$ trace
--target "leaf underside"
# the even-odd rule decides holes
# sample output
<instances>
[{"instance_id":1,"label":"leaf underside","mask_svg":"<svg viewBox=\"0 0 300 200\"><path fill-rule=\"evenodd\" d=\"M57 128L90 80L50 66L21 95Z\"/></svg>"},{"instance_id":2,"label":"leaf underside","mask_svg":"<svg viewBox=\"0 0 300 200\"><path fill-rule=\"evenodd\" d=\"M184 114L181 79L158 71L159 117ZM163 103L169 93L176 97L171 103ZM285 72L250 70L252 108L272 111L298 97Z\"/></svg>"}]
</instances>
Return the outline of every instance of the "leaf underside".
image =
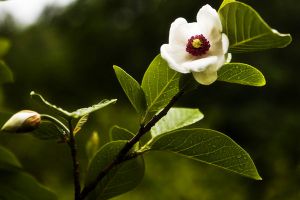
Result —
<instances>
[{"instance_id":1,"label":"leaf underside","mask_svg":"<svg viewBox=\"0 0 300 200\"><path fill-rule=\"evenodd\" d=\"M190 125L195 123L202 119L205 116L198 110L200 109L186 108L171 108L168 112L166 116L165 116L156 123L154 127L152 127L151 132L152 137L154 137L164 133Z\"/></svg>"}]
</instances>

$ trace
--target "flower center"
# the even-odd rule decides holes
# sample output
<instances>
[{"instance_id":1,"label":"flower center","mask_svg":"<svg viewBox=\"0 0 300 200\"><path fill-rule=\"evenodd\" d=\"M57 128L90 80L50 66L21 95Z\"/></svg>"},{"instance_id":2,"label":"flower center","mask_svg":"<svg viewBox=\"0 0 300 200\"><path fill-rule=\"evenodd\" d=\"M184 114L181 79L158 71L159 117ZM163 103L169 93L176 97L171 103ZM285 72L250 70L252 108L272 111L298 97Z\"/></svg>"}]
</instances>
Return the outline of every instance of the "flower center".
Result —
<instances>
[{"instance_id":1,"label":"flower center","mask_svg":"<svg viewBox=\"0 0 300 200\"><path fill-rule=\"evenodd\" d=\"M186 51L192 55L195 56L200 56L204 54L209 50L210 46L210 44L208 40L201 34L202 35L196 35L191 37L188 41L188 42L186 46Z\"/></svg>"},{"instance_id":2,"label":"flower center","mask_svg":"<svg viewBox=\"0 0 300 200\"><path fill-rule=\"evenodd\" d=\"M192 42L192 46L195 48L200 48L202 45L202 41L199 39L194 39Z\"/></svg>"}]
</instances>

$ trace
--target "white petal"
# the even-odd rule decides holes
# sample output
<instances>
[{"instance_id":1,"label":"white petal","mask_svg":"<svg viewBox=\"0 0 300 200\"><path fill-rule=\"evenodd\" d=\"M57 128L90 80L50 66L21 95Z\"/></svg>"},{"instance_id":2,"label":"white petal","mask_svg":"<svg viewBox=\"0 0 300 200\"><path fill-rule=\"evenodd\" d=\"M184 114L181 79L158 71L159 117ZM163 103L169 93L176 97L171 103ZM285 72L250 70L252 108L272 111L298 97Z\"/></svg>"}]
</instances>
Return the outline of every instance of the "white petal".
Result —
<instances>
[{"instance_id":1,"label":"white petal","mask_svg":"<svg viewBox=\"0 0 300 200\"><path fill-rule=\"evenodd\" d=\"M182 64L183 68L189 69L189 71L194 72L200 72L205 70L210 66L218 63L218 57L216 56L209 56L209 57L193 60L189 60L186 62Z\"/></svg>"},{"instance_id":2,"label":"white petal","mask_svg":"<svg viewBox=\"0 0 300 200\"><path fill-rule=\"evenodd\" d=\"M171 45L167 44L163 44L165 45L162 45L160 50L162 58L167 61L167 62L169 65L169 67L178 72L183 73L188 73L191 71L187 68L182 67L182 63L186 62L187 58L186 57L188 56L186 52L185 53L185 49L180 46Z\"/></svg>"},{"instance_id":3,"label":"white petal","mask_svg":"<svg viewBox=\"0 0 300 200\"><path fill-rule=\"evenodd\" d=\"M224 65L225 61L225 56L223 55L217 57L217 61L214 63L208 66L207 66L206 70L198 72L193 72L193 77L194 75L195 80L201 84L206 85L208 85L212 83L217 80L217 71Z\"/></svg>"},{"instance_id":4,"label":"white petal","mask_svg":"<svg viewBox=\"0 0 300 200\"><path fill-rule=\"evenodd\" d=\"M216 10L211 7L211 6L207 4L208 5L203 6L199 11L197 15L197 22L202 25L205 26L212 28L214 27L215 28L219 31L221 32L222 30L222 26L220 18Z\"/></svg>"},{"instance_id":5,"label":"white petal","mask_svg":"<svg viewBox=\"0 0 300 200\"><path fill-rule=\"evenodd\" d=\"M233 54L230 53L226 54L225 64L226 63L230 63L232 59L232 55Z\"/></svg>"},{"instance_id":6,"label":"white petal","mask_svg":"<svg viewBox=\"0 0 300 200\"><path fill-rule=\"evenodd\" d=\"M186 39L182 38L182 35L179 30L180 30L179 27L185 24L187 24L187 21L183 18L177 18L171 25L169 33L169 43L171 44L175 44L185 42L187 41L181 41Z\"/></svg>"},{"instance_id":7,"label":"white petal","mask_svg":"<svg viewBox=\"0 0 300 200\"><path fill-rule=\"evenodd\" d=\"M222 40L221 33L219 32L215 32L211 34L210 34L207 39L209 40L211 48L210 46L210 48L207 54L209 55L207 56L212 56L224 54L223 51Z\"/></svg>"},{"instance_id":8,"label":"white petal","mask_svg":"<svg viewBox=\"0 0 300 200\"><path fill-rule=\"evenodd\" d=\"M177 18L179 19L175 20L174 25L172 23L169 36L169 44L174 45L180 45L186 47L188 41L192 36L202 34L204 31L204 27L199 26L199 24L195 22L193 23L188 23L182 18Z\"/></svg>"},{"instance_id":9,"label":"white petal","mask_svg":"<svg viewBox=\"0 0 300 200\"><path fill-rule=\"evenodd\" d=\"M217 61L216 65L213 66L216 68L210 68L211 70L218 71L224 64L226 60L225 59L225 55L220 55L222 56L218 56L218 63Z\"/></svg>"},{"instance_id":10,"label":"white petal","mask_svg":"<svg viewBox=\"0 0 300 200\"><path fill-rule=\"evenodd\" d=\"M228 50L229 46L229 40L226 34L222 33L222 42L223 54L226 54Z\"/></svg>"},{"instance_id":11,"label":"white petal","mask_svg":"<svg viewBox=\"0 0 300 200\"><path fill-rule=\"evenodd\" d=\"M201 72L193 72L193 77L194 75L195 80L201 84L205 85L209 85L216 81L217 79L217 72L214 72L205 71Z\"/></svg>"}]
</instances>

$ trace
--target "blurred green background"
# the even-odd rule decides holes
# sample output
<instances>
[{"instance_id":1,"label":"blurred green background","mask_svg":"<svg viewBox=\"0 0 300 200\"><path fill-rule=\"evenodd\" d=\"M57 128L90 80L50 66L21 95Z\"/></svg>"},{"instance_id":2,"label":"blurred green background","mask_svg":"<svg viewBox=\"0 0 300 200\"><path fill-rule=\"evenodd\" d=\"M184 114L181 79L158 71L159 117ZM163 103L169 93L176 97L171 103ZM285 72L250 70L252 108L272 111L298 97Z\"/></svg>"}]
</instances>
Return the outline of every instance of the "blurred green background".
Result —
<instances>
[{"instance_id":1,"label":"blurred green background","mask_svg":"<svg viewBox=\"0 0 300 200\"><path fill-rule=\"evenodd\" d=\"M0 25L0 35L9 39L12 46L4 58L14 74L15 83L4 85L1 97L1 112L13 112L24 109L44 110L30 99L29 92L34 90L44 95L49 101L70 111L93 104L104 98L117 98L119 102L92 115L84 131L77 135L82 163L82 175L86 165L85 142L94 130L99 132L102 144L106 142L109 128L116 124L133 131L138 128L138 118L116 79L112 67L113 63L121 67L140 81L149 63L159 52L160 46L167 42L170 23L178 17L183 17L190 21L194 21L199 8L207 3L218 9L221 0L211 1L205 0L78 0L66 8L48 7L35 25L25 28L20 28L11 17L7 17ZM146 174L144 180L135 190L115 198L115 200L163 200L167 199L180 200L213 200L217 199L232 200L295 200L300 199L300 117L299 42L300 5L298 0L249 1L243 0L258 11L270 26L284 33L292 33L293 43L285 49L275 49L264 52L233 55L233 61L245 62L257 67L266 75L267 85L261 88L255 88L218 82L208 87L203 87L185 96L177 105L182 106L197 107L205 114L205 118L197 126L215 129L225 133L247 150L253 158L264 181L255 181L167 153L152 153L146 155ZM71 199L72 193L71 160L67 146L53 141L41 141L29 135L9 135L0 133L0 144L14 152L21 161L25 169L35 176L39 181L58 193L61 199Z\"/></svg>"}]
</instances>

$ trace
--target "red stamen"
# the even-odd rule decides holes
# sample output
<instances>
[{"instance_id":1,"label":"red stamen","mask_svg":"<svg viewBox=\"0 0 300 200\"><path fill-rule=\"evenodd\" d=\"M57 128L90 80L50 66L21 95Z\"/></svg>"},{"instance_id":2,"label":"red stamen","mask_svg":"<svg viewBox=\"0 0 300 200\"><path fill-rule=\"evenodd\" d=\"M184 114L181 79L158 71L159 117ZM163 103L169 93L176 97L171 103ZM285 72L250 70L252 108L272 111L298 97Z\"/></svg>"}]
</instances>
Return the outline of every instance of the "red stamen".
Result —
<instances>
[{"instance_id":1,"label":"red stamen","mask_svg":"<svg viewBox=\"0 0 300 200\"><path fill-rule=\"evenodd\" d=\"M210 44L208 40L201 34L202 35L197 35L193 36L189 39L187 44L186 47L186 51L192 55L195 56L200 56L204 54L209 50L210 46ZM192 43L196 40L199 40L199 47L196 46Z\"/></svg>"}]
</instances>

